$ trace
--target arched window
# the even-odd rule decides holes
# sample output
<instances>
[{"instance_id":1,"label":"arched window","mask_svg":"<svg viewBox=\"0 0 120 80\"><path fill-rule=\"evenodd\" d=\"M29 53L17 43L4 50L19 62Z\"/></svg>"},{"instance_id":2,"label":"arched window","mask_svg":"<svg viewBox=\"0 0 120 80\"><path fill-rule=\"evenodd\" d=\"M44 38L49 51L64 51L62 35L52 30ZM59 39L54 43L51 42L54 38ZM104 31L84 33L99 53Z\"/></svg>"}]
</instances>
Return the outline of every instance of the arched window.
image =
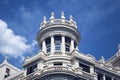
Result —
<instances>
[{"instance_id":1,"label":"arched window","mask_svg":"<svg viewBox=\"0 0 120 80\"><path fill-rule=\"evenodd\" d=\"M61 49L61 36L56 36L54 37L55 47L55 51L60 51Z\"/></svg>"},{"instance_id":2,"label":"arched window","mask_svg":"<svg viewBox=\"0 0 120 80\"><path fill-rule=\"evenodd\" d=\"M46 46L47 52L50 52L51 50L51 46L50 42L51 44L51 40L52 39L48 38L46 40Z\"/></svg>"},{"instance_id":3,"label":"arched window","mask_svg":"<svg viewBox=\"0 0 120 80\"><path fill-rule=\"evenodd\" d=\"M66 52L70 52L70 45L71 39L67 37L65 37L65 50Z\"/></svg>"}]
</instances>

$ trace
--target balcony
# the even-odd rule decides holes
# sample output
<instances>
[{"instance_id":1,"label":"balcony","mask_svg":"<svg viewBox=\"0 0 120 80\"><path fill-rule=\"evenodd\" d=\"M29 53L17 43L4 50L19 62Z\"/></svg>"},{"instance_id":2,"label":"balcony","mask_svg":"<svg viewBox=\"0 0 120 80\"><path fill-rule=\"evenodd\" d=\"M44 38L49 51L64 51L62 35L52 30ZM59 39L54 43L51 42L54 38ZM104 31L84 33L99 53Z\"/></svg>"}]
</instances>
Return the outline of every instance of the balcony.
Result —
<instances>
[{"instance_id":1,"label":"balcony","mask_svg":"<svg viewBox=\"0 0 120 80\"><path fill-rule=\"evenodd\" d=\"M70 67L57 66L52 66L54 67L47 67L44 69L43 69L42 73L51 72L74 72L74 70Z\"/></svg>"}]
</instances>

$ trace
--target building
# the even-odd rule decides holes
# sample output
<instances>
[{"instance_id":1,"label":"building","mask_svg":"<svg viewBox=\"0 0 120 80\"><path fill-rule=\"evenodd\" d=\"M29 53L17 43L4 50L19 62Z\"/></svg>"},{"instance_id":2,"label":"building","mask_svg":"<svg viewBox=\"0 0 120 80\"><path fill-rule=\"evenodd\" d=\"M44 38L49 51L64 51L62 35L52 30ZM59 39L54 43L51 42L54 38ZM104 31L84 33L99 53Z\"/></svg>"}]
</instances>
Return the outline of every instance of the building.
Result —
<instances>
[{"instance_id":1,"label":"building","mask_svg":"<svg viewBox=\"0 0 120 80\"><path fill-rule=\"evenodd\" d=\"M31 57L26 58L24 63L23 66L24 70L20 70L9 64L5 58L4 62L0 65L0 72L3 72L2 74L0 73L0 79L5 80L120 80L120 45L118 48L118 52L112 57L106 61L105 60L103 57L98 61L91 55L82 53L78 50L78 44L79 46L81 36L78 30L77 31L77 26L75 22L72 18L72 16L70 16L70 20L66 20L66 19L63 12L61 13L61 17L60 19L56 19L54 18L54 14L52 11L51 16L49 21L46 21L46 17L44 17L43 21L41 24L40 29L37 35L38 46L39 45L40 46L40 50L37 54ZM7 77L6 75L7 72Z\"/></svg>"},{"instance_id":2,"label":"building","mask_svg":"<svg viewBox=\"0 0 120 80\"><path fill-rule=\"evenodd\" d=\"M17 73L17 72L21 72L21 70L8 63L7 58L7 56L1 65L0 63L0 80L4 80L4 78L6 78L10 76L11 75L13 75Z\"/></svg>"}]
</instances>

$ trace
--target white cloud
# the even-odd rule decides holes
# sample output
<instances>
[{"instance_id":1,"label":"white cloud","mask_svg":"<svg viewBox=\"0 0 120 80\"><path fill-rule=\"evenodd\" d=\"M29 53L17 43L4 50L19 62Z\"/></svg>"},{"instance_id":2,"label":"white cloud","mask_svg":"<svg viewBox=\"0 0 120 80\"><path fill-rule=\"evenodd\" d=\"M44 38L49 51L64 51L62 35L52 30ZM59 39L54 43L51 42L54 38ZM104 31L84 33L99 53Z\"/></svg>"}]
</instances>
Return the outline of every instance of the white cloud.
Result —
<instances>
[{"instance_id":1,"label":"white cloud","mask_svg":"<svg viewBox=\"0 0 120 80\"><path fill-rule=\"evenodd\" d=\"M36 43L34 40L33 43L31 45L26 43L27 41L25 37L19 35L15 35L12 29L8 28L8 27L5 21L1 20L0 21L0 54L10 56L17 58L17 57L21 57L21 59L24 59L24 56L23 56L25 52L31 51L29 50L34 47Z\"/></svg>"}]
</instances>

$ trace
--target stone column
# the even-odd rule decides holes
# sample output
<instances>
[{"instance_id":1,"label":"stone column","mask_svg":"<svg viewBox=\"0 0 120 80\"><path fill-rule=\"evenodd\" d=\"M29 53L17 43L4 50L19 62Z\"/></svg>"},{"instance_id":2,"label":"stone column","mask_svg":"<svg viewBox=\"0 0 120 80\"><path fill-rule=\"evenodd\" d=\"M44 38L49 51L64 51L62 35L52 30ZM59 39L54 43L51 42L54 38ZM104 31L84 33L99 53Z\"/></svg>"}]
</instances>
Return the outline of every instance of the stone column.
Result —
<instances>
[{"instance_id":1,"label":"stone column","mask_svg":"<svg viewBox=\"0 0 120 80\"><path fill-rule=\"evenodd\" d=\"M105 74L103 74L103 80L106 80Z\"/></svg>"},{"instance_id":2,"label":"stone column","mask_svg":"<svg viewBox=\"0 0 120 80\"><path fill-rule=\"evenodd\" d=\"M75 60L74 65L73 64L74 68L78 68L79 66L79 61L77 60Z\"/></svg>"},{"instance_id":3,"label":"stone column","mask_svg":"<svg viewBox=\"0 0 120 80\"><path fill-rule=\"evenodd\" d=\"M41 60L38 64L38 69L42 70L44 65L42 61Z\"/></svg>"},{"instance_id":4,"label":"stone column","mask_svg":"<svg viewBox=\"0 0 120 80\"><path fill-rule=\"evenodd\" d=\"M44 39L42 42L42 51L46 53L46 44Z\"/></svg>"},{"instance_id":5,"label":"stone column","mask_svg":"<svg viewBox=\"0 0 120 80\"><path fill-rule=\"evenodd\" d=\"M90 65L90 72L91 74L94 73L94 67Z\"/></svg>"},{"instance_id":6,"label":"stone column","mask_svg":"<svg viewBox=\"0 0 120 80\"><path fill-rule=\"evenodd\" d=\"M22 75L27 76L27 68L25 68L24 73L24 74Z\"/></svg>"},{"instance_id":7,"label":"stone column","mask_svg":"<svg viewBox=\"0 0 120 80\"><path fill-rule=\"evenodd\" d=\"M71 39L70 51L71 53L73 51L74 47L74 41L75 40Z\"/></svg>"},{"instance_id":8,"label":"stone column","mask_svg":"<svg viewBox=\"0 0 120 80\"><path fill-rule=\"evenodd\" d=\"M54 40L54 36L51 36L51 53L53 54L55 51L55 45Z\"/></svg>"},{"instance_id":9,"label":"stone column","mask_svg":"<svg viewBox=\"0 0 120 80\"><path fill-rule=\"evenodd\" d=\"M65 54L65 36L62 36L61 50L63 54L64 52Z\"/></svg>"}]
</instances>

